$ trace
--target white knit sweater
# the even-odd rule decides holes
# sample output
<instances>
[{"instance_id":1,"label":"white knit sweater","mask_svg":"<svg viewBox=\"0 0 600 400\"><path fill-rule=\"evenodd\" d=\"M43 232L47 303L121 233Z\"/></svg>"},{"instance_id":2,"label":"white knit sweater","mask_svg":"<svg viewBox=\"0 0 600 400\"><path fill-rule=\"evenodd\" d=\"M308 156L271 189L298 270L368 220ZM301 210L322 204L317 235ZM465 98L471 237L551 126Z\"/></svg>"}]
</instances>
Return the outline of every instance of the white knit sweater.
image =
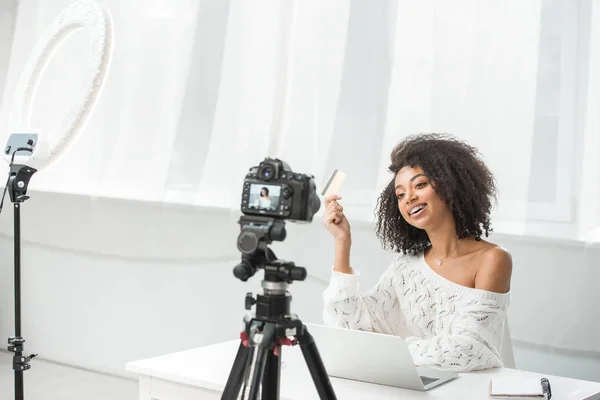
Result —
<instances>
[{"instance_id":1,"label":"white knit sweater","mask_svg":"<svg viewBox=\"0 0 600 400\"><path fill-rule=\"evenodd\" d=\"M509 293L502 294L463 286L452 282L433 271L425 262L423 252L418 255L399 255L381 277L375 287L363 294L359 294L359 273L355 269L351 275L333 271L329 285L323 293L324 303L323 314L326 325L396 335L405 338L416 366L430 366L445 370L466 371L502 366L499 349L501 345L510 297Z\"/></svg>"}]
</instances>

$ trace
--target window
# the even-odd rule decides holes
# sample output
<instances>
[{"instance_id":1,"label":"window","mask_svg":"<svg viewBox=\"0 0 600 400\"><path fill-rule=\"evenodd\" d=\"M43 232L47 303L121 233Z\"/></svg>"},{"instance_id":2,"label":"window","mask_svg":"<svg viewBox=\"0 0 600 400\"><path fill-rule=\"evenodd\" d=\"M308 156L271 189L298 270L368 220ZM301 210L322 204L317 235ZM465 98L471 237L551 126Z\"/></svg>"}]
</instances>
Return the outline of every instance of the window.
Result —
<instances>
[{"instance_id":1,"label":"window","mask_svg":"<svg viewBox=\"0 0 600 400\"><path fill-rule=\"evenodd\" d=\"M135 5L110 3L116 29L121 32L103 97L78 144L59 164L36 177L37 188L158 201L178 202L237 209L245 172L266 157L280 157L298 172L314 174L320 189L334 167L348 174L343 190L346 213L352 218L370 221L379 191L392 177L386 172L391 148L406 135L422 132L450 132L477 146L497 177L500 194L493 222L496 232L581 239L600 225L600 144L598 132L600 107L599 69L600 12L588 4L559 0L473 2L463 8L452 4L386 0L375 5L365 1L331 2L308 0L264 4L228 1L176 1ZM43 31L43 23L61 12L58 6L47 4L37 17L20 12L11 55L8 82L13 85L35 39L28 31ZM70 81L60 72L75 61L83 63L73 45L68 45L49 68L54 90L39 95L49 105L45 116L51 116L53 102L67 105ZM8 64L6 46L0 47L0 86L3 66ZM71 181L82 182L74 190ZM56 85L66 85L60 94Z\"/></svg>"}]
</instances>

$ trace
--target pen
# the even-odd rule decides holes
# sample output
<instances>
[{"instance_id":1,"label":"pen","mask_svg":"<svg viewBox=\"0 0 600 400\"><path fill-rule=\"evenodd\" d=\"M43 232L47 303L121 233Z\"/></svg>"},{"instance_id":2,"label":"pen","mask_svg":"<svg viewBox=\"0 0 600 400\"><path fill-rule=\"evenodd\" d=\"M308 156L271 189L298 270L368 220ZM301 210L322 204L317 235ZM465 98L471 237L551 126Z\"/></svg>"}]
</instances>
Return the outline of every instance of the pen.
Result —
<instances>
[{"instance_id":1,"label":"pen","mask_svg":"<svg viewBox=\"0 0 600 400\"><path fill-rule=\"evenodd\" d=\"M551 390L550 384L547 378L542 378L541 381L541 383L544 395L545 400L550 400L552 395Z\"/></svg>"}]
</instances>

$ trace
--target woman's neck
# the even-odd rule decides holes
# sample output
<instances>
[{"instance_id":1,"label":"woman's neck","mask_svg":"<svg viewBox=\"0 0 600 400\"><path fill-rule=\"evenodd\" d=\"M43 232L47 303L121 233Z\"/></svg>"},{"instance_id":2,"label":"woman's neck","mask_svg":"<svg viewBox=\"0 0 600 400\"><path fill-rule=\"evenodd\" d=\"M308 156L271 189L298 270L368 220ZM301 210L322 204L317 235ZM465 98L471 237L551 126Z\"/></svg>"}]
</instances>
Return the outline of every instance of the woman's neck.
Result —
<instances>
[{"instance_id":1,"label":"woman's neck","mask_svg":"<svg viewBox=\"0 0 600 400\"><path fill-rule=\"evenodd\" d=\"M460 240L456 233L456 227L453 220L448 220L448 221L435 228L436 229L427 230L427 234L432 247L435 257L444 258L448 257L451 253L456 254L457 247L459 246Z\"/></svg>"}]
</instances>

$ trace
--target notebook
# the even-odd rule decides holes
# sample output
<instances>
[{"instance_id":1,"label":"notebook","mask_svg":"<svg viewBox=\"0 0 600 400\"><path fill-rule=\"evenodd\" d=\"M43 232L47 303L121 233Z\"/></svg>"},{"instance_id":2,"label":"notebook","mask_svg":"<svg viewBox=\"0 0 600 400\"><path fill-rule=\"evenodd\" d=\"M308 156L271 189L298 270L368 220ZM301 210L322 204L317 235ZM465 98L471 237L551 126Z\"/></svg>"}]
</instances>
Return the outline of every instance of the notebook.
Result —
<instances>
[{"instance_id":1,"label":"notebook","mask_svg":"<svg viewBox=\"0 0 600 400\"><path fill-rule=\"evenodd\" d=\"M549 390L549 383L546 379L532 378L519 378L514 377L510 378L492 378L490 381L490 397L494 399L520 400L551 399L551 394Z\"/></svg>"}]
</instances>

